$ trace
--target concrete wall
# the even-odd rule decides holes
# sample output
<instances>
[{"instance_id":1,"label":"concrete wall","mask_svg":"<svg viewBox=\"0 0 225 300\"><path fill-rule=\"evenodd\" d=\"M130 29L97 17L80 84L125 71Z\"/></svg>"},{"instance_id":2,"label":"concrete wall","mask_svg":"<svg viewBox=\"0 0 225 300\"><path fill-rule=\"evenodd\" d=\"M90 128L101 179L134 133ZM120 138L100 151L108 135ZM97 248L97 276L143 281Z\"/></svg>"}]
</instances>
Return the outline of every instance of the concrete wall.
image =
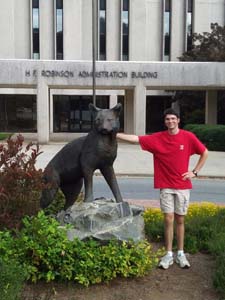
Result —
<instances>
[{"instance_id":1,"label":"concrete wall","mask_svg":"<svg viewBox=\"0 0 225 300\"><path fill-rule=\"evenodd\" d=\"M1 38L0 49L0 57L5 59L12 58L24 59L25 58L30 58L30 26L29 28L30 20L30 11L29 0L18 1L10 0L6 1L0 0L0 34Z\"/></svg>"},{"instance_id":2,"label":"concrete wall","mask_svg":"<svg viewBox=\"0 0 225 300\"><path fill-rule=\"evenodd\" d=\"M210 24L216 22L220 25L224 26L224 0L198 0L194 1L194 32L202 33L203 32L209 32L210 30Z\"/></svg>"},{"instance_id":3,"label":"concrete wall","mask_svg":"<svg viewBox=\"0 0 225 300\"><path fill-rule=\"evenodd\" d=\"M129 22L130 29L129 52L131 61L160 61L162 57L163 41L162 43L163 23L163 0L130 0L130 18ZM0 0L0 34L1 38L0 49L0 58L8 59L19 58L31 59L31 13L30 8L31 0ZM92 60L92 0L64 0L63 24L64 28L64 60ZM224 26L225 20L225 0L195 0L193 7L193 31L196 32L210 31L210 24L214 21ZM55 59L55 21L54 4L55 0L40 0L40 59ZM120 60L121 42L121 0L107 0L106 22L107 38L107 60L112 61ZM185 6L186 0L171 0L172 7L171 12L171 60L176 61L177 57L181 55L184 49L185 19Z\"/></svg>"},{"instance_id":4,"label":"concrete wall","mask_svg":"<svg viewBox=\"0 0 225 300\"><path fill-rule=\"evenodd\" d=\"M29 4L30 0L24 0L22 1L14 1L14 33L15 31L14 40L14 44L13 46L15 50L14 51L15 58L20 59L30 58L30 48L31 50L30 43L30 27L27 25L30 24L30 6ZM4 1L7 2L9 1Z\"/></svg>"},{"instance_id":5,"label":"concrete wall","mask_svg":"<svg viewBox=\"0 0 225 300\"><path fill-rule=\"evenodd\" d=\"M1 19L0 26L0 34L1 38L0 49L0 57L3 58L15 58L15 48L14 44L15 40L14 23L14 2L13 0L3 1L5 0L0 0L1 9L0 10L0 21Z\"/></svg>"}]
</instances>

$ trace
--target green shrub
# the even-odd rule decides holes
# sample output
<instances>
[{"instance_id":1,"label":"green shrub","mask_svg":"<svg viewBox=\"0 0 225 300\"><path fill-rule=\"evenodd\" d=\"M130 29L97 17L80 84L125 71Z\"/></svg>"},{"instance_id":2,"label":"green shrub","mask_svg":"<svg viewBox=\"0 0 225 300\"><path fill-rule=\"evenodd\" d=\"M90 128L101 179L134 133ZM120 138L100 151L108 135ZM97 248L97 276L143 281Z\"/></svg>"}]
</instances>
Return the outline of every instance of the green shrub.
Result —
<instances>
[{"instance_id":1,"label":"green shrub","mask_svg":"<svg viewBox=\"0 0 225 300\"><path fill-rule=\"evenodd\" d=\"M8 138L8 137L12 135L10 134L4 133L0 133L0 140L4 140Z\"/></svg>"},{"instance_id":2,"label":"green shrub","mask_svg":"<svg viewBox=\"0 0 225 300\"><path fill-rule=\"evenodd\" d=\"M44 209L45 214L50 215L55 215L60 211L64 209L65 201L65 197L61 190L59 189L56 194L53 200L48 207ZM76 202L82 202L84 197L83 193L81 192L78 196L76 200Z\"/></svg>"},{"instance_id":3,"label":"green shrub","mask_svg":"<svg viewBox=\"0 0 225 300\"><path fill-rule=\"evenodd\" d=\"M205 114L203 109L199 108L194 109L194 108L190 110L192 111L188 111L186 108L182 117L182 121L186 124L204 124L205 118ZM188 103L185 104L188 105Z\"/></svg>"},{"instance_id":4,"label":"green shrub","mask_svg":"<svg viewBox=\"0 0 225 300\"><path fill-rule=\"evenodd\" d=\"M23 284L26 278L26 273L23 267L19 265L16 261L5 262L1 260L0 261L0 299L5 300L17 300L21 299L20 295L23 287Z\"/></svg>"},{"instance_id":5,"label":"green shrub","mask_svg":"<svg viewBox=\"0 0 225 300\"><path fill-rule=\"evenodd\" d=\"M0 255L6 262L11 259L15 259L23 265L28 273L28 279L34 282L40 280L44 280L48 282L55 280L72 280L87 286L91 284L108 281L118 276L124 277L137 276L142 276L158 264L158 253L153 253L150 244L144 241L138 243L111 241L106 245L102 245L98 242L93 240L85 241L81 241L77 239L69 241L66 235L65 229L61 228L56 220L46 215L41 210L36 217L27 217L23 219L23 227L17 234L15 238L8 232L0 232Z\"/></svg>"},{"instance_id":6,"label":"green shrub","mask_svg":"<svg viewBox=\"0 0 225 300\"><path fill-rule=\"evenodd\" d=\"M45 214L50 215L55 215L60 211L64 209L65 201L65 197L61 190L58 190L53 200L48 207L44 209Z\"/></svg>"},{"instance_id":7,"label":"green shrub","mask_svg":"<svg viewBox=\"0 0 225 300\"><path fill-rule=\"evenodd\" d=\"M155 242L159 242L163 240L164 236L164 228L163 215L159 209L150 208L146 210L144 214L145 232L148 237L150 241Z\"/></svg>"},{"instance_id":8,"label":"green shrub","mask_svg":"<svg viewBox=\"0 0 225 300\"><path fill-rule=\"evenodd\" d=\"M212 234L211 238L207 241L207 246L209 250L209 252L215 256L217 256L223 254L225 251L225 233L223 229L224 227L225 229L225 208L221 208L217 213L212 219L210 226L212 229L213 234Z\"/></svg>"},{"instance_id":9,"label":"green shrub","mask_svg":"<svg viewBox=\"0 0 225 300\"><path fill-rule=\"evenodd\" d=\"M216 257L216 267L215 272L213 276L213 282L214 286L219 293L224 297L225 297L225 255L224 250L220 255Z\"/></svg>"},{"instance_id":10,"label":"green shrub","mask_svg":"<svg viewBox=\"0 0 225 300\"><path fill-rule=\"evenodd\" d=\"M207 247L209 251L212 255L217 256L223 254L225 250L225 232L218 231L217 233L214 229L213 234L213 235L207 242Z\"/></svg>"},{"instance_id":11,"label":"green shrub","mask_svg":"<svg viewBox=\"0 0 225 300\"><path fill-rule=\"evenodd\" d=\"M205 216L203 215L198 217L194 217L186 222L185 229L185 240L184 242L186 251L191 253L195 253L199 251L204 251L208 252L208 242L212 237L214 235L214 231L211 225L213 221L211 216Z\"/></svg>"},{"instance_id":12,"label":"green shrub","mask_svg":"<svg viewBox=\"0 0 225 300\"><path fill-rule=\"evenodd\" d=\"M36 217L27 217L23 219L23 228L14 235L9 231L0 232L0 256L6 264L13 260L23 265L27 273L27 278L34 282L41 280L49 282L54 280L73 281L77 282L86 286L102 282L106 282L118 276L122 277L141 276L145 274L157 265L158 261L158 256L162 254L162 251L154 253L151 248L151 245L145 241L139 242L140 243L111 241L107 245L103 245L94 240L89 240L84 242L77 239L70 241L67 238L65 229L61 228L56 220L46 215L41 210ZM194 253L198 251L207 251L216 257L217 261L217 265L216 272L214 276L214 282L216 289L222 293L225 293L225 257L224 253L225 245L225 236L224 232L225 224L225 209L217 206L211 203L203 203L199 204L191 204L186 219L185 250L189 252ZM149 209L144 212L145 225L148 230L148 236L157 240L162 239L163 233L163 216L159 209ZM153 230L153 235L151 232L151 227Z\"/></svg>"},{"instance_id":13,"label":"green shrub","mask_svg":"<svg viewBox=\"0 0 225 300\"><path fill-rule=\"evenodd\" d=\"M192 132L206 145L209 150L216 151L225 151L225 137L224 139L225 133L225 125L216 125L196 124L188 124L183 128Z\"/></svg>"}]
</instances>

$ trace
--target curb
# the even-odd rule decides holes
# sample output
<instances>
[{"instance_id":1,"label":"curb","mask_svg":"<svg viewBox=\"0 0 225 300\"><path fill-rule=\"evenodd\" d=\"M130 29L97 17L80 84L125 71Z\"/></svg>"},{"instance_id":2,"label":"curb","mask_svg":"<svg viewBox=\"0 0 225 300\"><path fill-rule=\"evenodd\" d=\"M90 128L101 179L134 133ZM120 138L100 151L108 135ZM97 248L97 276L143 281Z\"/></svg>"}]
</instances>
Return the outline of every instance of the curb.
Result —
<instances>
[{"instance_id":1,"label":"curb","mask_svg":"<svg viewBox=\"0 0 225 300\"><path fill-rule=\"evenodd\" d=\"M145 178L150 177L154 177L154 174L150 173L149 174L145 173L142 174L138 173L120 173L115 172L115 175L119 177L131 177L135 178L135 177L139 178L143 177ZM225 180L225 176L215 175L201 175L192 179L197 180L212 179ZM101 172L97 171L94 174L94 176L102 176Z\"/></svg>"}]
</instances>

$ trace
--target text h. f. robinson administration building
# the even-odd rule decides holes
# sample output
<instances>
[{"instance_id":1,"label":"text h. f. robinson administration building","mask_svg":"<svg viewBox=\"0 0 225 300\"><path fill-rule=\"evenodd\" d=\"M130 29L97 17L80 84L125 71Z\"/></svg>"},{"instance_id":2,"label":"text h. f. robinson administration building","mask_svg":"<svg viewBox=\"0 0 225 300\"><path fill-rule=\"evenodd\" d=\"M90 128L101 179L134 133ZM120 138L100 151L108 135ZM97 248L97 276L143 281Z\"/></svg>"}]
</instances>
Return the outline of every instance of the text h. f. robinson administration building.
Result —
<instances>
[{"instance_id":1,"label":"text h. f. robinson administration building","mask_svg":"<svg viewBox=\"0 0 225 300\"><path fill-rule=\"evenodd\" d=\"M213 124L217 123L217 91L225 88L225 63L182 63L177 61L177 57L190 47L190 32L210 31L210 24L215 22L224 25L225 1L217 0L208 1L200 0L99 0L96 19L97 29L97 61L96 66L97 106L104 108L112 107L120 101L124 107L121 119L121 130L128 133L143 134L154 130L153 122L161 122L161 114L165 107L172 104L170 100L176 90L206 90L205 109L205 122ZM46 143L51 140L68 139L89 131L91 127L91 117L87 107L92 100L92 0L17 0L0 1L0 32L1 36L0 53L0 131L11 132L21 132L26 136L38 139L40 143Z\"/></svg>"}]
</instances>

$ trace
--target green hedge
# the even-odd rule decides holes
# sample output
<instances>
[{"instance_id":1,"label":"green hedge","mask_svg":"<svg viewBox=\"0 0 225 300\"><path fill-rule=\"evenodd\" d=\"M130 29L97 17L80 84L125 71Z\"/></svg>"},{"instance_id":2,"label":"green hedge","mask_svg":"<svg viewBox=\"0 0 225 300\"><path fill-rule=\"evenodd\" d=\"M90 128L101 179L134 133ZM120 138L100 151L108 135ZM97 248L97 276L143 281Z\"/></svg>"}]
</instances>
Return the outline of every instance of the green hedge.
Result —
<instances>
[{"instance_id":1,"label":"green hedge","mask_svg":"<svg viewBox=\"0 0 225 300\"><path fill-rule=\"evenodd\" d=\"M4 140L8 138L11 134L7 133L1 133L0 131L0 140Z\"/></svg>"},{"instance_id":2,"label":"green hedge","mask_svg":"<svg viewBox=\"0 0 225 300\"><path fill-rule=\"evenodd\" d=\"M59 223L53 218L45 215L41 210L36 217L25 217L23 220L23 228L15 233L10 231L0 231L0 256L3 261L7 263L15 259L19 264L23 266L27 273L27 278L33 282L43 280L47 282L60 280L61 281L72 281L77 282L85 286L103 282L107 282L117 277L136 277L143 276L157 266L158 262L158 258L162 253L159 251L155 252L147 241L141 241L137 243L131 242L121 242L113 240L106 244L102 244L94 240L82 241L75 239L72 241L68 240L65 229L59 227ZM3 299L0 289L0 299Z\"/></svg>"},{"instance_id":3,"label":"green hedge","mask_svg":"<svg viewBox=\"0 0 225 300\"><path fill-rule=\"evenodd\" d=\"M209 150L214 151L225 151L225 125L215 125L195 124L188 124L183 128L190 131L194 133L206 146Z\"/></svg>"},{"instance_id":4,"label":"green hedge","mask_svg":"<svg viewBox=\"0 0 225 300\"><path fill-rule=\"evenodd\" d=\"M26 277L26 272L24 268L15 261L11 261L5 262L0 259L0 299L5 300L17 300L21 299L21 294Z\"/></svg>"}]
</instances>

